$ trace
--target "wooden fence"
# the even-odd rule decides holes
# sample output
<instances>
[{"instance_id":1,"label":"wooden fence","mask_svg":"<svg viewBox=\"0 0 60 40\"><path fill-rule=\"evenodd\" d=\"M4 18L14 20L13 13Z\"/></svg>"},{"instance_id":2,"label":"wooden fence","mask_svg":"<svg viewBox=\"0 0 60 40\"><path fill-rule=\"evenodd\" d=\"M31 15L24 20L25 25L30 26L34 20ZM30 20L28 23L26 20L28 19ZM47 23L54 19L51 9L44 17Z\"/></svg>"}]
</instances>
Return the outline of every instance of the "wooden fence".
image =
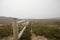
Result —
<instances>
[{"instance_id":1,"label":"wooden fence","mask_svg":"<svg viewBox=\"0 0 60 40\"><path fill-rule=\"evenodd\" d=\"M23 34L24 30L25 30L27 25L28 25L29 22L26 21L26 18L24 21L20 21L18 22L16 18L14 18L12 22L13 32L13 40L18 40L20 37L21 39L21 37ZM25 24L25 25L21 31L20 32L19 34L18 31L18 23L22 23L20 22L24 22Z\"/></svg>"}]
</instances>

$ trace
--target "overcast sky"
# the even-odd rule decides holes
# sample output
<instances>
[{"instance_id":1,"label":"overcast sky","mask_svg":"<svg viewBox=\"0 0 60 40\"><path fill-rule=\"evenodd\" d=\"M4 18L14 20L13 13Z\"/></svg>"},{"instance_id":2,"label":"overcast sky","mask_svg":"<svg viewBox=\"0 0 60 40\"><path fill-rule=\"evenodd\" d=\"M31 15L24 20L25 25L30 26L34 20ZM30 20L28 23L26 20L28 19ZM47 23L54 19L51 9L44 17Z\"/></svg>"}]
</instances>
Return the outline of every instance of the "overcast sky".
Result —
<instances>
[{"instance_id":1,"label":"overcast sky","mask_svg":"<svg viewBox=\"0 0 60 40\"><path fill-rule=\"evenodd\" d=\"M51 18L60 17L60 0L0 0L0 16L14 17L21 18Z\"/></svg>"}]
</instances>

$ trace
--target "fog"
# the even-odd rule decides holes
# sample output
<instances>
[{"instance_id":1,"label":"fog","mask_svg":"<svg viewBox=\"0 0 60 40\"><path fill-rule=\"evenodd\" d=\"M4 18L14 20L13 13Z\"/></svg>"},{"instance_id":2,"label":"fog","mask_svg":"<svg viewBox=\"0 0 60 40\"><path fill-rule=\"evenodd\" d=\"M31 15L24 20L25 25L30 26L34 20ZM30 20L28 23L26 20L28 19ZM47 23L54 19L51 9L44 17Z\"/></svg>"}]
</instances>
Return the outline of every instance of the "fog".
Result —
<instances>
[{"instance_id":1,"label":"fog","mask_svg":"<svg viewBox=\"0 0 60 40\"><path fill-rule=\"evenodd\" d=\"M21 18L39 18L37 19L44 18L53 18L60 17L60 0L0 0L0 16L12 17Z\"/></svg>"}]
</instances>

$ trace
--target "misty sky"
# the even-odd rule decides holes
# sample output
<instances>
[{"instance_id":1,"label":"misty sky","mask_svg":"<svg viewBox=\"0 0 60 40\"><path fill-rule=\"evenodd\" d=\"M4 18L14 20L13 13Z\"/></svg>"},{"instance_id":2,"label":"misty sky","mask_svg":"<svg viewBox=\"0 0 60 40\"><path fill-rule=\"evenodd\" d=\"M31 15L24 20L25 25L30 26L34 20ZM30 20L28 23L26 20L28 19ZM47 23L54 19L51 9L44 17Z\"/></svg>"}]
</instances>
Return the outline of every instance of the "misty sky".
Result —
<instances>
[{"instance_id":1,"label":"misty sky","mask_svg":"<svg viewBox=\"0 0 60 40\"><path fill-rule=\"evenodd\" d=\"M60 0L0 0L0 16L14 17L19 18L51 18L60 17Z\"/></svg>"}]
</instances>

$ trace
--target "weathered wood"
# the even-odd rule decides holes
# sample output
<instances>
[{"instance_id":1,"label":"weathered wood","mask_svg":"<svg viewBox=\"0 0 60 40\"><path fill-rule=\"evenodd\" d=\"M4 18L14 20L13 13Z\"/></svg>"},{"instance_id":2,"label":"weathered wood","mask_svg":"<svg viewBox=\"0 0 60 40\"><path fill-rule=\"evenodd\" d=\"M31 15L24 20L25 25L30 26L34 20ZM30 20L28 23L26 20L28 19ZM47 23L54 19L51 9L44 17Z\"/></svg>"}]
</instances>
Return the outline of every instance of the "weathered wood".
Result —
<instances>
[{"instance_id":1,"label":"weathered wood","mask_svg":"<svg viewBox=\"0 0 60 40\"><path fill-rule=\"evenodd\" d=\"M18 39L21 38L21 37L23 33L26 28L26 24L23 29L22 29L18 35Z\"/></svg>"},{"instance_id":2,"label":"weathered wood","mask_svg":"<svg viewBox=\"0 0 60 40\"><path fill-rule=\"evenodd\" d=\"M22 37L21 36L23 35L23 33L27 26L29 22L26 22L24 27L20 32L18 36L18 39Z\"/></svg>"},{"instance_id":3,"label":"weathered wood","mask_svg":"<svg viewBox=\"0 0 60 40\"><path fill-rule=\"evenodd\" d=\"M13 37L14 35L13 40L18 40L18 26L17 19L15 17L12 22L13 32Z\"/></svg>"}]
</instances>

